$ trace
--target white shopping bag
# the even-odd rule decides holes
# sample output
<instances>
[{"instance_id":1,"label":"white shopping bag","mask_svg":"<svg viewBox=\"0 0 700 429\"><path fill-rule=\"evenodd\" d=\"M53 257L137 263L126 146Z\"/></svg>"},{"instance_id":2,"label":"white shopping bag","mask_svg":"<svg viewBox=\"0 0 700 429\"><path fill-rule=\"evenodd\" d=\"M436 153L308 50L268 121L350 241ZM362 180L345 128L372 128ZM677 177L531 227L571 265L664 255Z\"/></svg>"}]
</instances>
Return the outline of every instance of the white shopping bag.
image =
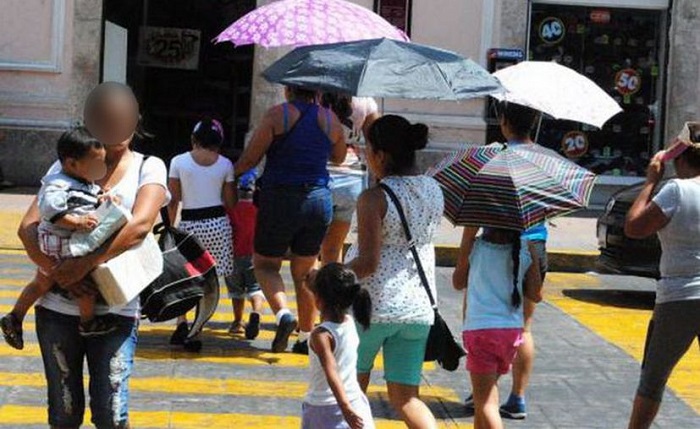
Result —
<instances>
[{"instance_id":1,"label":"white shopping bag","mask_svg":"<svg viewBox=\"0 0 700 429\"><path fill-rule=\"evenodd\" d=\"M96 283L101 294L110 307L121 307L137 297L143 289L156 279L163 272L163 260L162 253L153 234L149 234L141 243L116 257L98 266L92 273L92 278Z\"/></svg>"}]
</instances>

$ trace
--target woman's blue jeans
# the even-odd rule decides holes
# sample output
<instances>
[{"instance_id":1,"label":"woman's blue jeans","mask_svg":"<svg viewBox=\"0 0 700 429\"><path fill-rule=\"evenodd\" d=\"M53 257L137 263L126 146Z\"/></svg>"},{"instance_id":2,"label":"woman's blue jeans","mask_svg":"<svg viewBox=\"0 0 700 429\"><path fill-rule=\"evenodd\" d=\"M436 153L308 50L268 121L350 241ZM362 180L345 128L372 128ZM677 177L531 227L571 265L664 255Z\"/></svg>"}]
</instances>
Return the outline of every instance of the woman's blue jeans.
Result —
<instances>
[{"instance_id":1,"label":"woman's blue jeans","mask_svg":"<svg viewBox=\"0 0 700 429\"><path fill-rule=\"evenodd\" d=\"M104 335L84 338L78 333L79 317L66 315L37 306L36 311L36 328L42 355L47 382L49 411L49 424L53 426L77 428L82 424L85 406L85 398L83 382L83 360L87 358L89 377L90 406L92 414L92 423L99 429L113 429L126 427L128 423L128 407L129 395L128 382L132 371L137 340L138 319L113 315L97 317L109 317L117 329Z\"/></svg>"}]
</instances>

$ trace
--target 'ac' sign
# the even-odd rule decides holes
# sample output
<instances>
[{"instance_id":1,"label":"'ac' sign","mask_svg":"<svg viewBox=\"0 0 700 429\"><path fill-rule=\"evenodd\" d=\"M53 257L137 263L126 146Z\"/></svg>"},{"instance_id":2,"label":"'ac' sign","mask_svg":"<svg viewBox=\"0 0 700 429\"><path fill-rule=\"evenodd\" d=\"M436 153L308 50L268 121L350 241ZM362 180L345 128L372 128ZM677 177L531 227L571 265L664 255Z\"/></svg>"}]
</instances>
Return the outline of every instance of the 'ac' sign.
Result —
<instances>
[{"instance_id":1,"label":"'ac' sign","mask_svg":"<svg viewBox=\"0 0 700 429\"><path fill-rule=\"evenodd\" d=\"M641 77L637 71L633 69L629 68L618 71L615 77L615 87L618 93L625 95L629 95L634 94L639 91L642 81Z\"/></svg>"},{"instance_id":2,"label":"'ac' sign","mask_svg":"<svg viewBox=\"0 0 700 429\"><path fill-rule=\"evenodd\" d=\"M554 17L546 17L541 23L539 29L539 33L541 40L548 44L556 44L562 41L565 36L566 32L565 26L561 19Z\"/></svg>"}]
</instances>

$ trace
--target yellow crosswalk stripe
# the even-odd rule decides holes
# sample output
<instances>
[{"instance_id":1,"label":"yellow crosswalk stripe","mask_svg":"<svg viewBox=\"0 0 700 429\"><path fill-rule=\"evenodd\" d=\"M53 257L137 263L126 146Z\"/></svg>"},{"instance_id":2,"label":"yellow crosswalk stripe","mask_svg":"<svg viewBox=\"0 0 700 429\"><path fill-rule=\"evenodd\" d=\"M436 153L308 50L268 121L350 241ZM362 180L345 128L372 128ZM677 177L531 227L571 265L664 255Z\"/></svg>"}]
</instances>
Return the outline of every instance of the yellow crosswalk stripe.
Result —
<instances>
[{"instance_id":1,"label":"yellow crosswalk stripe","mask_svg":"<svg viewBox=\"0 0 700 429\"><path fill-rule=\"evenodd\" d=\"M131 424L136 427L161 429L171 427L179 429L228 429L232 428L243 429L285 429L290 428L299 429L302 419L298 416L279 416L227 413L207 413L155 411L131 411L129 415ZM47 420L47 412L45 408L41 407L10 405L0 406L0 426L17 427L14 425L38 425L45 424ZM377 429L404 429L405 425L399 421L377 419L375 422ZM455 424L449 421L442 421L437 424L440 429L468 429L474 427L470 424ZM90 420L89 410L86 410L85 422Z\"/></svg>"},{"instance_id":2,"label":"yellow crosswalk stripe","mask_svg":"<svg viewBox=\"0 0 700 429\"><path fill-rule=\"evenodd\" d=\"M210 320L212 322L219 322L230 323L232 319L231 313L227 313L223 311L219 311L214 314ZM275 319L274 315L270 314L262 314L261 317L261 323L273 324L275 323ZM12 310L13 305L9 304L0 304L0 314L6 314ZM191 321L194 317L194 309L188 313L189 320ZM34 310L33 307L27 314L34 314Z\"/></svg>"},{"instance_id":3,"label":"yellow crosswalk stripe","mask_svg":"<svg viewBox=\"0 0 700 429\"><path fill-rule=\"evenodd\" d=\"M10 290L0 290L0 299L15 299L19 296L21 292L21 288L14 288ZM231 300L228 295L222 292L222 298L220 299L218 304L219 308L231 311L231 307L232 305ZM288 302L288 308L291 310L297 310L297 302L291 299ZM245 312L250 311L251 307L249 302L246 298ZM266 304L262 306L265 309L270 309ZM26 285L25 281L22 286Z\"/></svg>"},{"instance_id":4,"label":"yellow crosswalk stripe","mask_svg":"<svg viewBox=\"0 0 700 429\"><path fill-rule=\"evenodd\" d=\"M165 345L176 328L173 322L165 322L161 324L144 323L138 327L139 336L163 336ZM203 337L205 342L207 337L229 338L233 340L237 339L239 340L244 339L244 334L238 334L231 337L228 333L228 328L222 329L216 329L205 326L203 333ZM267 340L272 341L276 332L271 330L261 329L257 339L262 340ZM37 330L34 322L23 322L23 328L25 332ZM289 338L294 338L294 334Z\"/></svg>"},{"instance_id":5,"label":"yellow crosswalk stripe","mask_svg":"<svg viewBox=\"0 0 700 429\"><path fill-rule=\"evenodd\" d=\"M171 394L216 395L220 396L231 395L247 397L258 397L295 398L302 399L306 393L308 384L304 382L284 381L284 389L280 389L280 382L272 381L233 379L194 378L152 377L135 377L130 380L129 385L130 390ZM0 386L18 386L44 388L46 384L44 374L36 373L18 373L0 372ZM455 402L459 402L459 397L453 390L436 386L421 386L421 396L428 401L438 399ZM386 387L378 385L370 385L368 392L370 398L386 393Z\"/></svg>"},{"instance_id":6,"label":"yellow crosswalk stripe","mask_svg":"<svg viewBox=\"0 0 700 429\"><path fill-rule=\"evenodd\" d=\"M147 348L143 346L138 346L136 352L136 359L145 361L164 360L188 360L205 363L251 366L252 365L274 365L282 367L297 367L302 368L308 366L308 356L290 353L272 353L266 350L251 348L224 348L217 346L209 346L205 345L201 353L191 353L175 347L171 348L164 344L163 348ZM40 357L41 353L38 344L33 343L25 344L24 350L16 350L3 343L0 346L0 357ZM379 369L383 368L383 360L380 353L375 362L375 368ZM432 362L426 362L423 367L424 371L434 370L436 365Z\"/></svg>"},{"instance_id":7,"label":"yellow crosswalk stripe","mask_svg":"<svg viewBox=\"0 0 700 429\"><path fill-rule=\"evenodd\" d=\"M601 290L600 280L594 276L583 274L568 274L552 273L547 275L547 285L544 289L547 301L552 304L607 341L619 347L639 362L642 360L647 327L653 311L617 307L609 305L588 302L569 298L561 292L565 289L580 288L588 288ZM700 413L700 355L694 349L685 354L674 369L669 381L668 385L674 392L697 412Z\"/></svg>"}]
</instances>

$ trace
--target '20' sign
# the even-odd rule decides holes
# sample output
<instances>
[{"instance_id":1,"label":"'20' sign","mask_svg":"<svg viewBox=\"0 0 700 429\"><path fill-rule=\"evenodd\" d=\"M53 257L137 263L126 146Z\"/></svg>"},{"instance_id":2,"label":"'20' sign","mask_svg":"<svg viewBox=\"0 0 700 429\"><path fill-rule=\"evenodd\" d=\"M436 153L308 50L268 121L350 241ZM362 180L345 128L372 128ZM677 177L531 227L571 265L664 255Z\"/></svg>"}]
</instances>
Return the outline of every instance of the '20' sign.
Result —
<instances>
[{"instance_id":1,"label":"'20' sign","mask_svg":"<svg viewBox=\"0 0 700 429\"><path fill-rule=\"evenodd\" d=\"M615 87L618 93L625 95L630 95L635 93L639 91L641 86L642 81L641 77L637 71L631 68L627 68L619 71L615 77Z\"/></svg>"},{"instance_id":2,"label":"'20' sign","mask_svg":"<svg viewBox=\"0 0 700 429\"><path fill-rule=\"evenodd\" d=\"M572 131L565 135L561 142L562 150L568 158L578 158L585 155L588 152L589 144L586 134L580 131Z\"/></svg>"},{"instance_id":3,"label":"'20' sign","mask_svg":"<svg viewBox=\"0 0 700 429\"><path fill-rule=\"evenodd\" d=\"M539 36L545 43L550 44L556 44L562 41L566 33L566 30L564 24L561 19L554 17L548 17L543 20L540 25L539 30Z\"/></svg>"}]
</instances>

